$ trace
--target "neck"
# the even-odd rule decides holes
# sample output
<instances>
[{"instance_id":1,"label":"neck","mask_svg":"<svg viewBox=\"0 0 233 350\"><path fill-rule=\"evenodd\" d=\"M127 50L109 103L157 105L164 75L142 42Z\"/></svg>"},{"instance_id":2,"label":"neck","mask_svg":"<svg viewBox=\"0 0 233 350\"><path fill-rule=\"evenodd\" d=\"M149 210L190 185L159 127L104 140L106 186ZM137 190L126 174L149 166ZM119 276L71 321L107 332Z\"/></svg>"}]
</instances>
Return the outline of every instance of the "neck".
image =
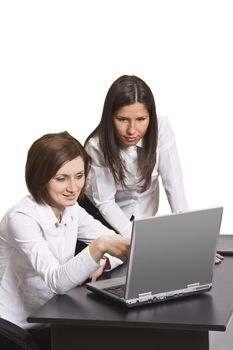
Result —
<instances>
[{"instance_id":1,"label":"neck","mask_svg":"<svg viewBox=\"0 0 233 350\"><path fill-rule=\"evenodd\" d=\"M57 219L59 223L60 223L62 219L63 211L62 209L54 208L52 208Z\"/></svg>"},{"instance_id":2,"label":"neck","mask_svg":"<svg viewBox=\"0 0 233 350\"><path fill-rule=\"evenodd\" d=\"M62 213L60 213L57 217L59 224L61 222L62 218Z\"/></svg>"}]
</instances>

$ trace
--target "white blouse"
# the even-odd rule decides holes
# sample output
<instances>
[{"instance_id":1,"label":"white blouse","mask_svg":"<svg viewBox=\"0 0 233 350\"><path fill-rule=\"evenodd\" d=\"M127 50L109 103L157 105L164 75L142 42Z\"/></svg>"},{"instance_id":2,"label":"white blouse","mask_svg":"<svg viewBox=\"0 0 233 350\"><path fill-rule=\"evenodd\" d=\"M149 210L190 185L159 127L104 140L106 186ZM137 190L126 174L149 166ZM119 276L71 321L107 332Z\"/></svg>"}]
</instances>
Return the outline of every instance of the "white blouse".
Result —
<instances>
[{"instance_id":1,"label":"white blouse","mask_svg":"<svg viewBox=\"0 0 233 350\"><path fill-rule=\"evenodd\" d=\"M158 135L157 158L156 164L152 173L151 186L145 191L140 194L137 158L137 147L142 147L142 141L134 146L130 146L121 150L121 156L126 165L126 182L127 188L123 188L120 184L115 182L110 170L106 167L103 155L100 148L98 137L94 137L87 142L86 149L92 160L91 168L87 179L86 194L99 210L107 222L120 234L126 236L130 236L132 229L132 223L130 219L133 215L136 219L155 215L158 209L159 201L159 175L161 178L172 212L182 212L188 210L184 189L182 173L174 136L167 116L158 116Z\"/></svg>"},{"instance_id":2,"label":"white blouse","mask_svg":"<svg viewBox=\"0 0 233 350\"><path fill-rule=\"evenodd\" d=\"M51 207L37 204L30 196L27 196L6 214L0 224L0 317L7 319L14 323L26 328L33 326L26 323L26 318L55 294L62 294L85 281L89 275L98 269L99 264L94 261L90 254L88 247L75 256L74 256L77 237L87 243L100 236L114 233L92 217L83 209L77 203L73 206L65 208L61 223L58 222ZM122 261L112 257L111 262L113 268Z\"/></svg>"}]
</instances>

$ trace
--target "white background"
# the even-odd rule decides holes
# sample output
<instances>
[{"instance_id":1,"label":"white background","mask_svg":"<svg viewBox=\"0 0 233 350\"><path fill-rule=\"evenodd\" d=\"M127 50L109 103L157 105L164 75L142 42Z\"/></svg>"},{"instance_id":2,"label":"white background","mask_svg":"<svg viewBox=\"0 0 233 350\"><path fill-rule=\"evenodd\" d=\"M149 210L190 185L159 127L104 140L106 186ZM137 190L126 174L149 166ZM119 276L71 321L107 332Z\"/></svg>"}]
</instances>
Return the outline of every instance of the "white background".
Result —
<instances>
[{"instance_id":1,"label":"white background","mask_svg":"<svg viewBox=\"0 0 233 350\"><path fill-rule=\"evenodd\" d=\"M44 134L50 132L68 131L83 143L88 135L99 122L106 93L112 82L122 74L132 74L137 75L146 81L154 93L158 113L168 115L175 133L182 166L189 208L194 209L223 205L224 211L221 233L233 233L231 215L232 180L233 176L231 153L233 149L232 127L233 109L233 53L232 46L233 20L232 1L183 0L121 0L49 1L0 0L0 115L1 119L0 158L1 165L0 176L1 191L0 206L0 217L13 205L27 193L24 181L24 166L28 149L33 141ZM159 213L165 213L170 211L163 193Z\"/></svg>"}]
</instances>

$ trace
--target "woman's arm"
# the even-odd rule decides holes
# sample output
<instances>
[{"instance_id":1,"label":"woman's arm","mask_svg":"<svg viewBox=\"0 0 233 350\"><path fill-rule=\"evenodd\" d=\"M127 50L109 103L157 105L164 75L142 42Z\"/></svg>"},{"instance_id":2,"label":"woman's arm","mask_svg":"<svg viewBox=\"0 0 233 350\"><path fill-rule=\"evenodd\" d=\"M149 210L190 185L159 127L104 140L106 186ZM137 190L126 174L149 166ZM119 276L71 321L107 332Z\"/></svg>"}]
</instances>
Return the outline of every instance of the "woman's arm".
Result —
<instances>
[{"instance_id":1,"label":"woman's arm","mask_svg":"<svg viewBox=\"0 0 233 350\"><path fill-rule=\"evenodd\" d=\"M55 293L60 294L64 293L79 284L82 284L89 276L93 272L100 266L91 256L88 249L84 249L80 254L68 260L62 261L62 255L55 254L49 246L42 228L32 217L19 213L15 213L9 221L9 235L11 238L11 245L19 252L23 259L25 259L31 269L43 279L48 287ZM54 250L57 245L56 240L58 240L61 233L58 228L57 232L51 232L55 237L50 236L50 246L52 245L54 239ZM61 253L66 248L61 246Z\"/></svg>"},{"instance_id":2,"label":"woman's arm","mask_svg":"<svg viewBox=\"0 0 233 350\"><path fill-rule=\"evenodd\" d=\"M172 212L183 212L188 210L188 207L185 194L182 171L178 154L174 135L167 117L161 117L159 120L159 141L158 145L159 159L159 173L161 177L162 181Z\"/></svg>"},{"instance_id":3,"label":"woman's arm","mask_svg":"<svg viewBox=\"0 0 233 350\"><path fill-rule=\"evenodd\" d=\"M86 211L86 210L79 206L78 210L79 224L78 239L88 244L90 250L91 243L96 240L98 244L101 243L97 238L101 237L103 243L104 236L108 236L113 237L110 244L115 245L120 236L121 242L129 242L129 240L125 241L126 240L121 240L122 238L121 236L116 234L115 231L111 230L105 226L99 221L95 219L90 215ZM99 250L98 257L96 257L95 253L92 250L94 260L97 258L99 258L99 261L102 257L104 255L108 257L110 262L110 269L113 269L119 265L125 260L124 255L122 258L114 253L117 253L113 251L111 253L108 246L105 246L106 249L104 253L102 249ZM106 242L110 238L106 237ZM95 243L92 247L96 247ZM111 247L114 248L116 247Z\"/></svg>"},{"instance_id":4,"label":"woman's arm","mask_svg":"<svg viewBox=\"0 0 233 350\"><path fill-rule=\"evenodd\" d=\"M11 246L16 249L22 258L22 261L28 265L28 271L33 271L41 277L53 293L62 294L75 286L83 283L93 272L97 270L99 266L99 262L95 261L90 253L89 248L84 249L82 252L74 257L63 259L63 253L65 256L65 247L62 243L70 245L68 236L65 241L59 243L61 253L56 254L55 250L58 245L56 241L60 239L59 235L64 236L58 228L57 232L52 231L52 233L49 237L49 244L45 237L45 233L39 223L37 222L31 217L21 213L14 213L8 223L8 231ZM77 229L74 235L77 236ZM52 247L54 242L54 250ZM69 251L72 252L72 247ZM70 253L68 256L72 256Z\"/></svg>"}]
</instances>

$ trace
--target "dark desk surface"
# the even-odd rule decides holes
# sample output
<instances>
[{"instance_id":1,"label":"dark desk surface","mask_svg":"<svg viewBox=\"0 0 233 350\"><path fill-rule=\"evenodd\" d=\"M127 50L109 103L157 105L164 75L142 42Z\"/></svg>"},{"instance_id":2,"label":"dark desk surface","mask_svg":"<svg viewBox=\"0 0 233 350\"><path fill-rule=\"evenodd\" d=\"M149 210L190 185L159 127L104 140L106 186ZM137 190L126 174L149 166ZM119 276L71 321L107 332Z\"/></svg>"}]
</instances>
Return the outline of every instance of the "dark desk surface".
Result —
<instances>
[{"instance_id":1,"label":"dark desk surface","mask_svg":"<svg viewBox=\"0 0 233 350\"><path fill-rule=\"evenodd\" d=\"M83 325L146 328L186 330L215 331L225 331L228 323L232 314L233 304L233 257L228 256L220 265L215 265L214 270L213 289L209 292L176 300L136 307L137 308L128 309L122 306L98 296L87 290L85 286L77 287L71 290L65 295L57 295L29 317L28 322L59 324L68 325ZM107 273L105 277L118 276L123 275L126 267L123 266L110 273Z\"/></svg>"},{"instance_id":2,"label":"dark desk surface","mask_svg":"<svg viewBox=\"0 0 233 350\"><path fill-rule=\"evenodd\" d=\"M232 255L233 257L233 235L229 235L230 234L226 235L220 235L218 241L217 247L217 251L224 255Z\"/></svg>"}]
</instances>

